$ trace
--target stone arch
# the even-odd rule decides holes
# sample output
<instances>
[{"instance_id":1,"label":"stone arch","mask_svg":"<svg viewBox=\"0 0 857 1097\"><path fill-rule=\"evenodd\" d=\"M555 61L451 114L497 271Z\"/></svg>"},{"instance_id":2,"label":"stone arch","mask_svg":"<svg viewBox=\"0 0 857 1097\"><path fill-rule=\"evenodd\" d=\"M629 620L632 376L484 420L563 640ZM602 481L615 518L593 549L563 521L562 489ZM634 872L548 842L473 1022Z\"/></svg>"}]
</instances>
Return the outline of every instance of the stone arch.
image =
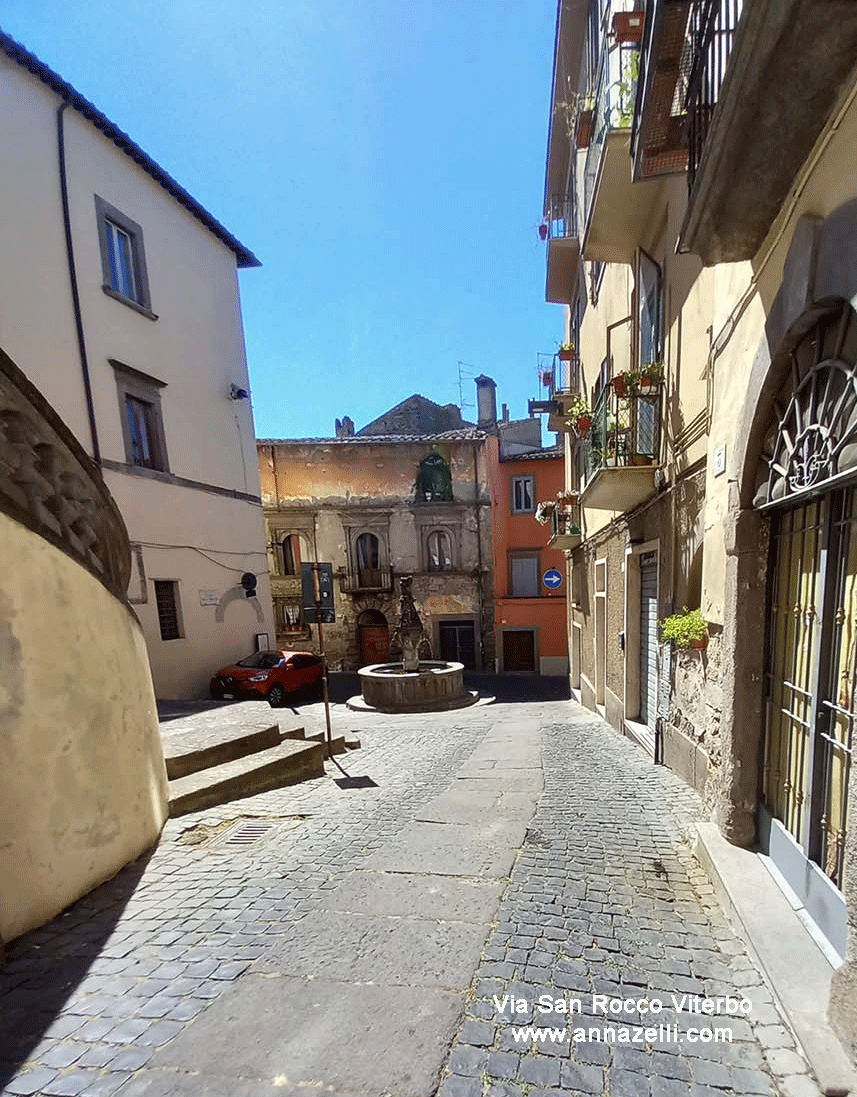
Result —
<instances>
[{"instance_id":1,"label":"stone arch","mask_svg":"<svg viewBox=\"0 0 857 1097\"><path fill-rule=\"evenodd\" d=\"M718 823L728 839L741 846L755 843L764 729L764 672L769 524L766 514L754 505L759 489L760 469L777 397L793 369L793 352L818 323L857 303L857 199L843 205L824 220L805 215L797 223L784 266L780 287L769 309L763 335L753 361L729 466L730 482L729 508L724 521L725 585L722 661L734 670L723 679L721 734L722 763L713 776L709 792Z\"/></svg>"},{"instance_id":2,"label":"stone arch","mask_svg":"<svg viewBox=\"0 0 857 1097\"><path fill-rule=\"evenodd\" d=\"M215 618L216 622L223 622L227 607L233 602L237 600L248 603L254 609L258 623L264 623L264 613L257 597L247 598L244 588L239 585L227 590L221 597L216 609Z\"/></svg>"}]
</instances>

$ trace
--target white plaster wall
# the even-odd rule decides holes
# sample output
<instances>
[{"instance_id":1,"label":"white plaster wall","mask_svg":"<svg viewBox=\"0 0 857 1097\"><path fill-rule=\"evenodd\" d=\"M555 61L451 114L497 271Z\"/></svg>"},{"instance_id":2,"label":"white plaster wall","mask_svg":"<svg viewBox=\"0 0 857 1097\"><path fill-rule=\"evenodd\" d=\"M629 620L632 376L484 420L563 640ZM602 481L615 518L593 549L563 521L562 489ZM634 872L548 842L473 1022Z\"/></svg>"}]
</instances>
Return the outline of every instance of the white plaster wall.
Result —
<instances>
[{"instance_id":1,"label":"white plaster wall","mask_svg":"<svg viewBox=\"0 0 857 1097\"><path fill-rule=\"evenodd\" d=\"M167 816L166 778L153 691L142 632L132 613L83 568L38 536L0 512L0 741L3 763L0 767L0 938L7 941L43 923L153 845Z\"/></svg>"},{"instance_id":2,"label":"white plaster wall","mask_svg":"<svg viewBox=\"0 0 857 1097\"><path fill-rule=\"evenodd\" d=\"M164 382L161 403L170 473L177 477L256 497L261 494L251 402L228 399L229 384L249 389L234 254L120 150L73 109L64 114L70 212L81 303L102 459L122 463L126 461L113 359ZM224 662L252 649L255 632L274 633L265 562L264 518L260 505L121 472L104 473L134 542L192 547L186 550L143 551L149 577L178 579L187 635L183 641L162 642L153 605L139 607L159 697L204 696L209 677ZM0 158L0 345L49 400L87 451L93 453L71 299L58 174L56 115L60 100L39 81L5 56L0 57L0 140L16 154ZM154 321L105 294L94 197L96 193L142 227ZM213 609L201 610L197 591L233 585L244 570L263 575L258 585L263 621L231 604L223 624L213 621ZM216 560L235 569L234 575L192 549L218 549Z\"/></svg>"}]
</instances>

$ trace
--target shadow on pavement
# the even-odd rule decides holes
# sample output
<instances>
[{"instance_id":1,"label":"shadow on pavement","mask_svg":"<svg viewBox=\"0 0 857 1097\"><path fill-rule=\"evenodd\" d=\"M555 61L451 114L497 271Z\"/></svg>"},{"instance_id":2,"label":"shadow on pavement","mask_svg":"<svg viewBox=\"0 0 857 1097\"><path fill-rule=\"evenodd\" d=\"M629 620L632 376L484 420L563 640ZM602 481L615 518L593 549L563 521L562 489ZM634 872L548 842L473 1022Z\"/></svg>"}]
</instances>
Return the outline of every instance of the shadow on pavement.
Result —
<instances>
[{"instance_id":1,"label":"shadow on pavement","mask_svg":"<svg viewBox=\"0 0 857 1097\"><path fill-rule=\"evenodd\" d=\"M154 851L150 850L105 883L97 887L44 926L7 944L4 963L0 971L0 1091L4 1088L37 1045L47 1036L62 1038L88 1020L82 1009L72 1016L60 1016L84 978L103 969L106 976L110 967L110 946L106 944L139 882Z\"/></svg>"}]
</instances>

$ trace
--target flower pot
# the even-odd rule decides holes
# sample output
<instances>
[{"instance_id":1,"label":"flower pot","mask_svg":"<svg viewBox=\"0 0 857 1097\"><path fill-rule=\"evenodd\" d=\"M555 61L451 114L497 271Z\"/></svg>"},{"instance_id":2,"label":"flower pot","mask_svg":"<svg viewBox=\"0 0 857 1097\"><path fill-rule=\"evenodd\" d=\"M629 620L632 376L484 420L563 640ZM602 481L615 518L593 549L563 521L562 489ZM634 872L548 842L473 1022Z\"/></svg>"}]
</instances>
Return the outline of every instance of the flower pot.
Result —
<instances>
[{"instance_id":1,"label":"flower pot","mask_svg":"<svg viewBox=\"0 0 857 1097\"><path fill-rule=\"evenodd\" d=\"M575 426L575 431L579 437L584 437L590 430L592 422L592 416L580 416L576 419Z\"/></svg>"},{"instance_id":2,"label":"flower pot","mask_svg":"<svg viewBox=\"0 0 857 1097\"><path fill-rule=\"evenodd\" d=\"M631 454L630 457L629 462L632 466L639 467L648 466L652 464L653 460L650 456L642 454Z\"/></svg>"},{"instance_id":3,"label":"flower pot","mask_svg":"<svg viewBox=\"0 0 857 1097\"><path fill-rule=\"evenodd\" d=\"M547 224L539 224L538 230L540 239L544 241L548 236L548 228Z\"/></svg>"},{"instance_id":4,"label":"flower pot","mask_svg":"<svg viewBox=\"0 0 857 1097\"><path fill-rule=\"evenodd\" d=\"M690 641L690 648L696 650L703 650L707 647L708 641L708 637L707 635L699 639L694 639Z\"/></svg>"},{"instance_id":5,"label":"flower pot","mask_svg":"<svg viewBox=\"0 0 857 1097\"><path fill-rule=\"evenodd\" d=\"M574 348L561 348L558 352L558 356L561 361L571 361L573 357L574 353Z\"/></svg>"},{"instance_id":6,"label":"flower pot","mask_svg":"<svg viewBox=\"0 0 857 1097\"><path fill-rule=\"evenodd\" d=\"M593 111L589 109L579 111L576 130L576 148L581 149L588 148L591 141L593 126Z\"/></svg>"},{"instance_id":7,"label":"flower pot","mask_svg":"<svg viewBox=\"0 0 857 1097\"><path fill-rule=\"evenodd\" d=\"M622 375L613 378L612 383L613 391L616 396L623 398L628 395L628 387L626 378Z\"/></svg>"},{"instance_id":8,"label":"flower pot","mask_svg":"<svg viewBox=\"0 0 857 1097\"><path fill-rule=\"evenodd\" d=\"M613 15L612 26L614 36L619 43L628 44L638 44L642 42L644 14L642 11L632 11L630 12L617 12Z\"/></svg>"}]
</instances>

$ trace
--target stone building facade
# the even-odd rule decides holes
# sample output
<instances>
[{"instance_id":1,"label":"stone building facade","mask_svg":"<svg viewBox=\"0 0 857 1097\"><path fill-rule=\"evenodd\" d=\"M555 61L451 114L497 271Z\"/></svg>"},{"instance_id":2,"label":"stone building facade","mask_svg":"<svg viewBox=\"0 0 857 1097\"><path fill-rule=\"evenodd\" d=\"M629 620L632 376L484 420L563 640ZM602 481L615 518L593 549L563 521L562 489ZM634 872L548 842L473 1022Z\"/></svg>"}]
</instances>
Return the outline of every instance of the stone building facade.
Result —
<instances>
[{"instance_id":1,"label":"stone building facade","mask_svg":"<svg viewBox=\"0 0 857 1097\"><path fill-rule=\"evenodd\" d=\"M332 669L349 671L388 659L399 599L398 577L412 574L414 596L436 657L462 661L469 670L494 669L494 643L491 550L491 505L485 431L462 423L458 408L442 407L416 394L371 424L373 433L355 432L349 418L337 422L338 437L326 439L268 439L257 442L278 647L317 651L317 629L306 625L300 606L300 564L314 560L332 563L335 577L336 623L324 627L325 647ZM410 428L430 425L445 428L434 432L411 434Z\"/></svg>"},{"instance_id":2,"label":"stone building facade","mask_svg":"<svg viewBox=\"0 0 857 1097\"><path fill-rule=\"evenodd\" d=\"M584 539L570 556L569 648L572 686L582 701L695 786L727 839L764 852L831 963L830 1017L852 1052L857 1045L857 805L852 777L857 619L857 439L857 185L853 151L857 142L857 10L799 0L730 5L703 0L573 4L559 0L544 208L547 263L546 299L565 306L565 341L575 348L543 409L566 438L566 488L580 497ZM705 650L678 650L661 642L660 622L685 607L699 610L709 629Z\"/></svg>"}]
</instances>

